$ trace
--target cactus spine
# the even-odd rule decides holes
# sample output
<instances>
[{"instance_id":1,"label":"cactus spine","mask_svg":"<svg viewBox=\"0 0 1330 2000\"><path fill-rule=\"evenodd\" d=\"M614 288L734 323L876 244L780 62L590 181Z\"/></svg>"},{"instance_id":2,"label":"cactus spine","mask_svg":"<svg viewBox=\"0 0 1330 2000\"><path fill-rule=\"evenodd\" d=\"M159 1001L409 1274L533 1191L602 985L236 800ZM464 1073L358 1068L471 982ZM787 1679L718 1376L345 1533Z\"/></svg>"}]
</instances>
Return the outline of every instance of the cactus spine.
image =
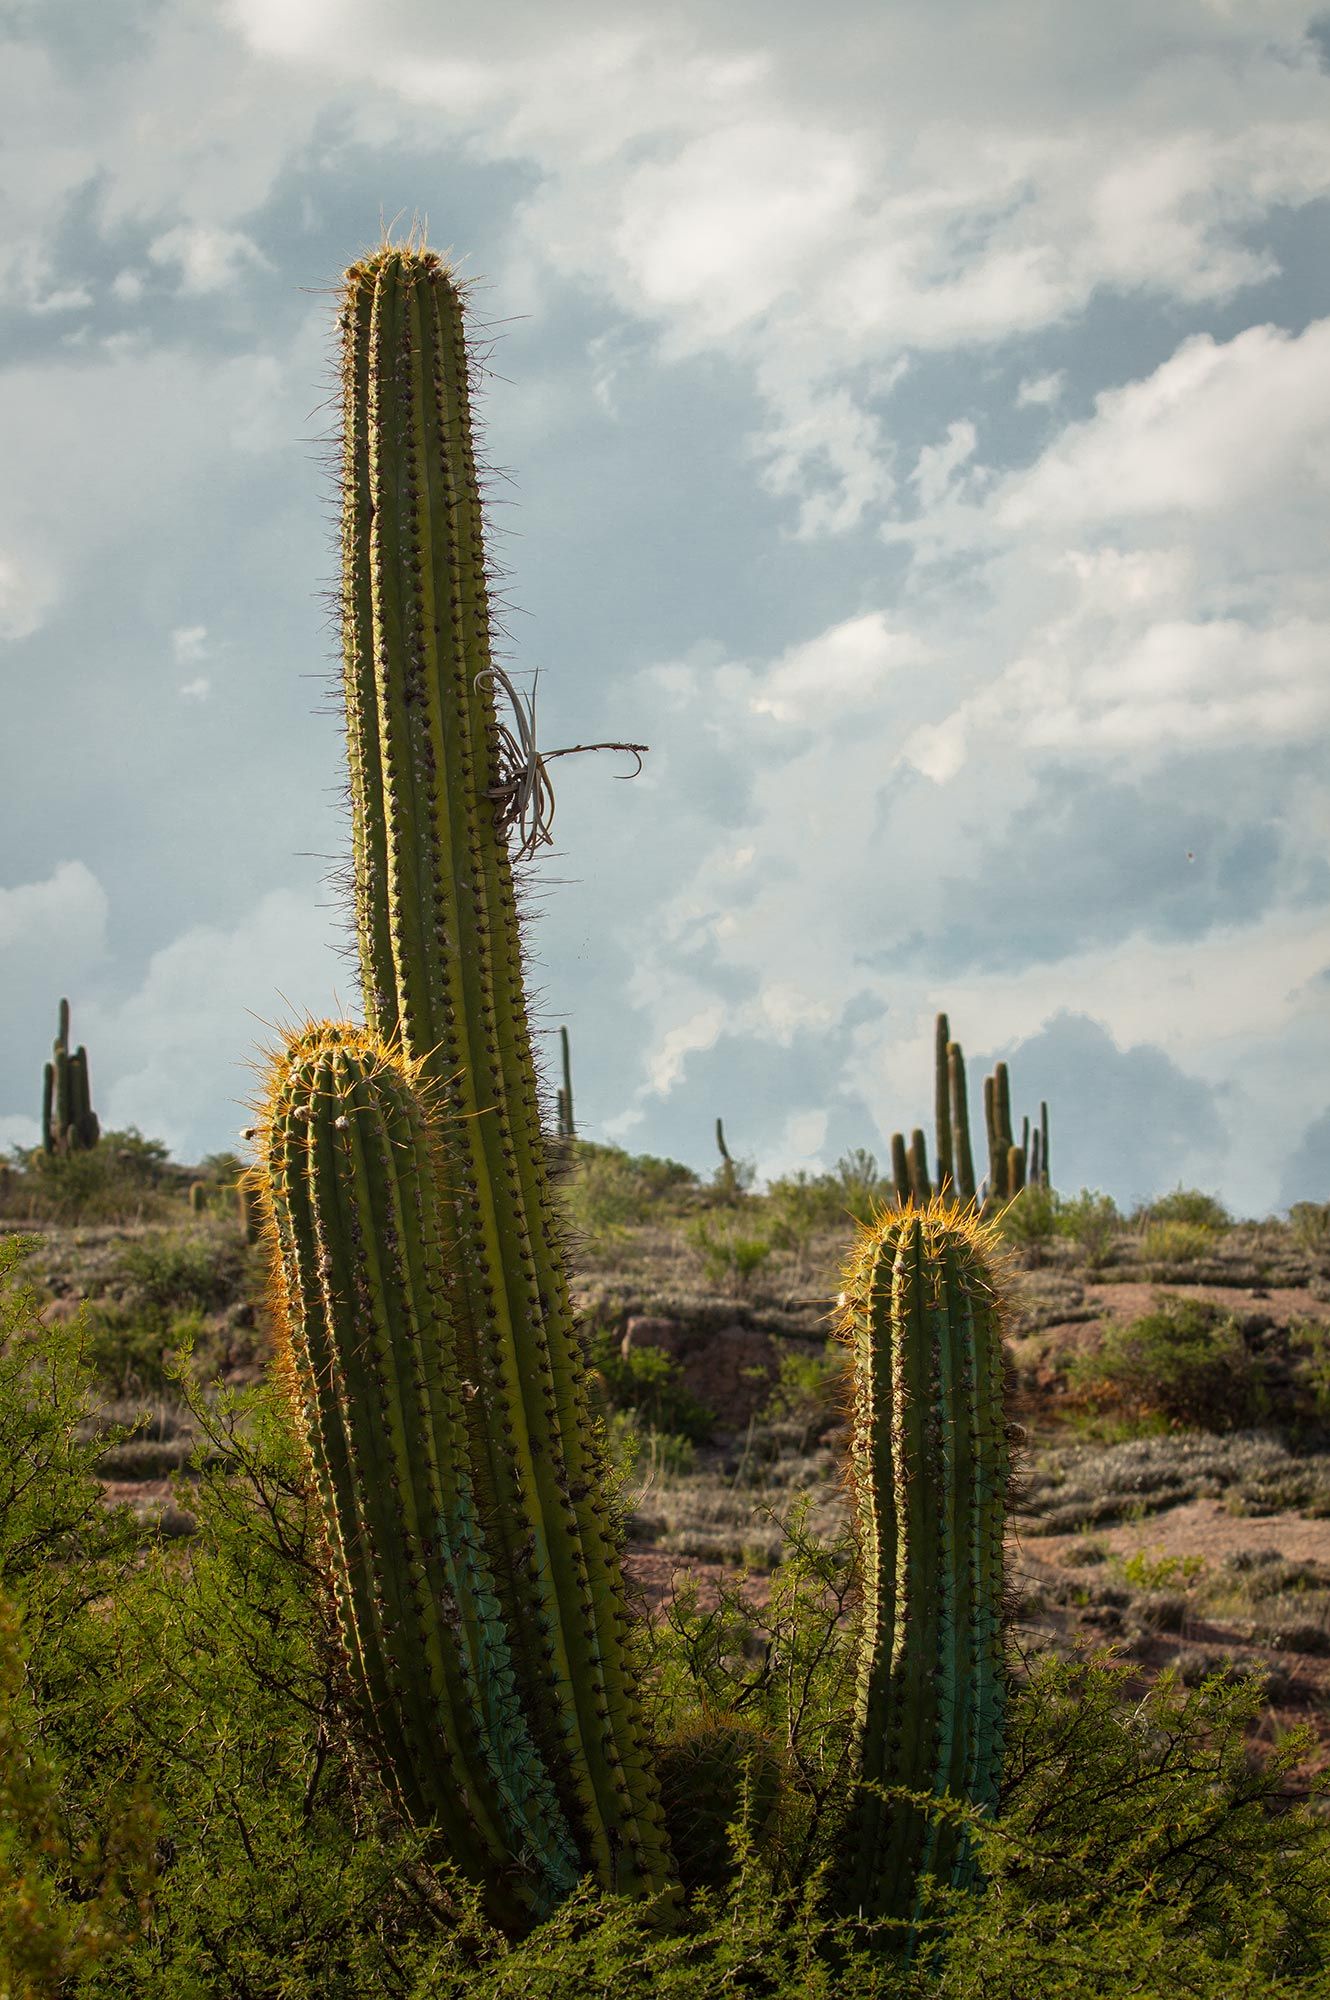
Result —
<instances>
[{"instance_id":1,"label":"cactus spine","mask_svg":"<svg viewBox=\"0 0 1330 2000\"><path fill-rule=\"evenodd\" d=\"M87 1050L82 1044L71 1053L68 1045L70 1016L69 1001L63 997L59 1002L58 1031L53 1047L53 1061L45 1065L43 1078L42 1147L47 1155L66 1155L77 1150L91 1150L99 1142L100 1125L91 1103Z\"/></svg>"},{"instance_id":2,"label":"cactus spine","mask_svg":"<svg viewBox=\"0 0 1330 2000\"><path fill-rule=\"evenodd\" d=\"M1001 1633L1003 1533L1008 1457L1004 1418L999 1249L993 1232L957 1203L938 1202L887 1214L861 1233L847 1272L838 1332L853 1348L856 1401L851 1461L865 1593L852 1747L859 1781L964 1799L992 1809L1000 1777L1005 1690ZM845 1834L843 1893L850 1909L911 1924L918 1918L925 1877L963 1885L971 1871L965 1843L954 1825L931 1818L921 1807L859 1790Z\"/></svg>"},{"instance_id":3,"label":"cactus spine","mask_svg":"<svg viewBox=\"0 0 1330 2000\"><path fill-rule=\"evenodd\" d=\"M461 291L440 259L409 247L385 249L349 271L342 309L344 414L342 627L357 932L368 1043L341 1036L335 1061L305 1032L276 1063L259 1132L291 1355L293 1396L324 1491L346 1643L367 1714L395 1711L384 1745L401 1793L419 1809L452 1784L466 1724L438 1741L439 1771L424 1772L432 1741L419 1664L387 1681L357 1637L417 1614L438 1584L427 1571L350 1566L370 1462L336 1464L301 1351L309 1327L335 1348L347 1391L391 1412L411 1455L429 1455L427 1424L443 1423L434 1452L461 1456L482 1538L472 1590L492 1589L516 1700L485 1725L495 1741L456 1770L522 1769L522 1797L475 1833L453 1821L458 1857L503 1905L522 1883L532 1912L548 1907L568 1860L624 1895L672 1894L673 1875L634 1682L624 1590L553 1209L527 1019L512 871L499 799L507 775L494 697L483 523L473 446ZM337 1117L403 1131L414 1098L414 1178L391 1198L386 1169L351 1173ZM319 1262L299 1253L297 1227L312 1232L365 1299L362 1316L329 1313L314 1292ZM325 1133L302 1194L285 1076L294 1065L310 1131ZM438 1417L438 1395L402 1385L445 1380L448 1366L472 1387L460 1425ZM371 1311L386 1343L372 1379L352 1349ZM506 1845L516 1877L497 1875L495 1838ZM477 1637L461 1677L486 1675ZM438 1633L424 1643L437 1676ZM388 1245L371 1269L366 1245Z\"/></svg>"}]
</instances>

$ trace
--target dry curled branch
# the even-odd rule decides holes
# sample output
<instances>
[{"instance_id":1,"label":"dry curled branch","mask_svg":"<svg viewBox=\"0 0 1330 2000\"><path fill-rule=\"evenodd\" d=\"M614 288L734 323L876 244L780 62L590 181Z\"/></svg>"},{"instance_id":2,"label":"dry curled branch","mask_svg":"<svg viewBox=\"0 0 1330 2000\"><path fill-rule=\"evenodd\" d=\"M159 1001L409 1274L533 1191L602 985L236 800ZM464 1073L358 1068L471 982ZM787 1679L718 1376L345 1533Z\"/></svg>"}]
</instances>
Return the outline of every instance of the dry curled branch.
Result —
<instances>
[{"instance_id":1,"label":"dry curled branch","mask_svg":"<svg viewBox=\"0 0 1330 2000\"><path fill-rule=\"evenodd\" d=\"M496 826L504 833L516 825L521 836L513 858L529 858L541 845L552 844L552 823L555 803L553 787L545 765L557 757L603 750L623 751L636 757L635 771L619 775L625 779L635 777L642 768L642 759L649 746L618 741L572 746L540 754L536 742L536 703L534 686L530 699L521 697L502 668L492 665L477 672L476 683L486 679L500 687L510 702L517 735L502 721L496 722L499 744L499 778L486 794L496 803Z\"/></svg>"}]
</instances>

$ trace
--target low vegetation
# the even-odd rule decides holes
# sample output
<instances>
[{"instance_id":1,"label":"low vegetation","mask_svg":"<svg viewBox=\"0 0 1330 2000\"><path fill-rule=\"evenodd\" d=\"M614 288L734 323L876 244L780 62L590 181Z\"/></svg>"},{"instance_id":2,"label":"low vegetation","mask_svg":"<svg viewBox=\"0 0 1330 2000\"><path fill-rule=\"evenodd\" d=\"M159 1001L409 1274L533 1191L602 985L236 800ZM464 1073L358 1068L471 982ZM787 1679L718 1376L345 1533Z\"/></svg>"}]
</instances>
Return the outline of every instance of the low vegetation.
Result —
<instances>
[{"instance_id":1,"label":"low vegetation","mask_svg":"<svg viewBox=\"0 0 1330 2000\"><path fill-rule=\"evenodd\" d=\"M938 1903L932 1944L905 1966L883 1938L831 1925L820 1898L835 1721L848 1697L857 1588L839 1465L845 1405L844 1356L815 1333L856 1215L884 1198L870 1155L754 1193L706 1183L675 1164L579 1144L561 1190L589 1271L628 1273L587 1335L616 1475L615 1515L630 1543L677 1564L675 1583L643 1630L653 1731L677 1739L692 1718L725 1713L761 1723L787 1745L779 1816L751 1767L735 1777L729 1870L695 1884L681 1931L653 1938L640 1912L581 1893L524 1945L501 1938L420 1837L395 1822L357 1758L319 1573L312 1498L280 1405L266 1381L261 1266L235 1215L230 1162L192 1212L183 1177L145 1143L94 1183L87 1210L52 1198L56 1178L98 1154L10 1170L0 1261L0 1989L17 1995L561 1995L573 1992L924 1995L1311 1994L1330 1974L1330 1822L1310 1773L1321 1762L1306 1724L1251 1752L1272 1701L1291 1697L1287 1655L1330 1660L1330 1565L1265 1549L1210 1558L1112 1539L1191 1500L1216 1501L1231 1518L1330 1517L1327 1329L1314 1315L1279 1328L1168 1283L1149 1312L1099 1326L1082 1350L1059 1355L1026 1452L1021 1527L1036 1575L1013 1612L1014 1696L1001 1814L976 1830L985 1887ZM1318 1218L1261 1235L1178 1194L1129 1219L1091 1191L1069 1201L1033 1186L1008 1209L1003 1228L1033 1287L1019 1354L1040 1338L1040 1292L1074 1332L1086 1285L1125 1272L1148 1280L1160 1228L1206 1231L1205 1257L1317 1274ZM696 1394L677 1355L621 1339L627 1299L656 1311L710 1296L774 1326L787 1299L805 1300L805 1336L778 1350L755 1416L738 1429ZM1037 1552L1057 1536L1074 1538L1053 1567ZM1242 1631L1242 1646L1207 1640L1216 1628Z\"/></svg>"}]
</instances>

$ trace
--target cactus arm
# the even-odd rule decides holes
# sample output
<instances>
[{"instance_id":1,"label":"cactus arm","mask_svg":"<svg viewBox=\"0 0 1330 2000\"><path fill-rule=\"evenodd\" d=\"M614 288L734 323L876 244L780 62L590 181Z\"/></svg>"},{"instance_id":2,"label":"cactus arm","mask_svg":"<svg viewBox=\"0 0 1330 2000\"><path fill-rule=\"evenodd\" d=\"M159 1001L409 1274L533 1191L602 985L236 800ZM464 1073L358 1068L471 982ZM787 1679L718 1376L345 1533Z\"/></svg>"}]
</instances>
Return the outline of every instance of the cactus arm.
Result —
<instances>
[{"instance_id":1,"label":"cactus arm","mask_svg":"<svg viewBox=\"0 0 1330 2000\"><path fill-rule=\"evenodd\" d=\"M385 1039L397 1029L397 1003L389 924L388 887L388 837L381 778L381 751L376 693L370 508L344 506L341 530L343 686L352 822L352 848L356 930L363 1005L367 1022ZM373 291L362 289L347 291L339 321L343 337L343 492L369 493L369 370Z\"/></svg>"},{"instance_id":2,"label":"cactus arm","mask_svg":"<svg viewBox=\"0 0 1330 2000\"><path fill-rule=\"evenodd\" d=\"M960 1043L951 1042L947 1054L952 1112L953 1140L953 1159L957 1176L956 1195L963 1204L975 1200L976 1186L969 1123L967 1091L963 1053Z\"/></svg>"},{"instance_id":3,"label":"cactus arm","mask_svg":"<svg viewBox=\"0 0 1330 2000\"><path fill-rule=\"evenodd\" d=\"M512 870L491 794L499 775L481 510L472 443L461 296L443 266L427 253L387 250L350 271L344 316L346 396L367 398L367 451L344 458L344 548L368 551L368 591L347 588L343 622L363 620L367 596L372 630L347 633L347 708L371 703L362 657L373 656L375 722L348 719L353 758L377 743L384 827L365 809L356 852L386 855L387 929L360 924L365 993L394 996L373 1025L398 1029L404 1055L446 1110L444 1227L454 1306L479 1392L470 1409L477 1479L487 1492L486 1535L519 1678L538 1737L581 1802L582 1831L602 1882L625 1889L663 1886L669 1878L657 1789L649 1773L626 1645L627 1615L587 1402L585 1375L556 1234L527 1021Z\"/></svg>"},{"instance_id":4,"label":"cactus arm","mask_svg":"<svg viewBox=\"0 0 1330 2000\"><path fill-rule=\"evenodd\" d=\"M895 1199L898 1205L904 1205L910 1197L911 1179L909 1156L903 1134L896 1132L890 1135L890 1147L892 1167L892 1180Z\"/></svg>"},{"instance_id":5,"label":"cactus arm","mask_svg":"<svg viewBox=\"0 0 1330 2000\"><path fill-rule=\"evenodd\" d=\"M925 1134L921 1128L915 1128L912 1133L908 1161L911 1190L915 1200L920 1204L927 1203L931 1198L932 1191L929 1173Z\"/></svg>"},{"instance_id":6,"label":"cactus arm","mask_svg":"<svg viewBox=\"0 0 1330 2000\"><path fill-rule=\"evenodd\" d=\"M1004 1167L1008 1153L1014 1142L1011 1117L1010 1084L1008 1066L1000 1061L995 1066L995 1107L999 1148ZM1008 1180L1004 1188L1005 1194L1010 1195L1013 1191Z\"/></svg>"},{"instance_id":7,"label":"cactus arm","mask_svg":"<svg viewBox=\"0 0 1330 2000\"><path fill-rule=\"evenodd\" d=\"M54 1047L57 1150L64 1152L69 1151L70 1131L72 1121L70 1113L71 1099L70 1058L67 1050L58 1040Z\"/></svg>"},{"instance_id":8,"label":"cactus arm","mask_svg":"<svg viewBox=\"0 0 1330 2000\"><path fill-rule=\"evenodd\" d=\"M1052 1185L1049 1178L1049 1130L1047 1101L1040 1101L1040 1127L1041 1143L1040 1162L1043 1185L1047 1187Z\"/></svg>"},{"instance_id":9,"label":"cactus arm","mask_svg":"<svg viewBox=\"0 0 1330 2000\"><path fill-rule=\"evenodd\" d=\"M43 1081L41 1129L43 1152L50 1155L55 1152L53 1121L55 1078L55 1068L52 1062L44 1064Z\"/></svg>"},{"instance_id":10,"label":"cactus arm","mask_svg":"<svg viewBox=\"0 0 1330 2000\"><path fill-rule=\"evenodd\" d=\"M953 1146L949 1051L949 1023L946 1013L938 1013L935 1024L935 1126L938 1190L943 1195L956 1192L956 1173Z\"/></svg>"},{"instance_id":11,"label":"cactus arm","mask_svg":"<svg viewBox=\"0 0 1330 2000\"><path fill-rule=\"evenodd\" d=\"M559 1095L559 1136L570 1141L575 1138L570 1048L570 1040L566 1026L560 1025L561 1057L563 1082Z\"/></svg>"}]
</instances>

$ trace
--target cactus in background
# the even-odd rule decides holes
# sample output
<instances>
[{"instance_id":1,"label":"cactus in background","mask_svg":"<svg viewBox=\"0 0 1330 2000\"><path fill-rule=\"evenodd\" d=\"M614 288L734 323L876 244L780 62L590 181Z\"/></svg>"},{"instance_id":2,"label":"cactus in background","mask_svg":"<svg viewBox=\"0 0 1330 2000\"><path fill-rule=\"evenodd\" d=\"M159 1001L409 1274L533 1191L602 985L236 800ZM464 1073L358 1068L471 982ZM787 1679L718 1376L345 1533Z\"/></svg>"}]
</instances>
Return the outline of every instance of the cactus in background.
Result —
<instances>
[{"instance_id":1,"label":"cactus in background","mask_svg":"<svg viewBox=\"0 0 1330 2000\"><path fill-rule=\"evenodd\" d=\"M957 1203L936 1201L923 1211L911 1206L862 1230L849 1265L837 1330L853 1349L855 1393L851 1467L861 1555L864 1603L853 1737L854 1771L860 1781L995 1806L1000 1778L1005 1690L1001 1622L1008 1453L1003 1404L1001 1253L994 1231ZM922 1809L860 1789L855 1796L845 1834L841 1895L848 1910L911 1924L918 1920L925 1879L964 1884L972 1865L961 1830Z\"/></svg>"},{"instance_id":2,"label":"cactus in background","mask_svg":"<svg viewBox=\"0 0 1330 2000\"><path fill-rule=\"evenodd\" d=\"M237 1211L245 1243L250 1246L260 1241L267 1210L262 1186L251 1172L242 1175L236 1184Z\"/></svg>"},{"instance_id":3,"label":"cactus in background","mask_svg":"<svg viewBox=\"0 0 1330 2000\"><path fill-rule=\"evenodd\" d=\"M903 1134L896 1132L891 1134L890 1145L893 1190L898 1205L903 1206L911 1196L911 1172L909 1156Z\"/></svg>"},{"instance_id":4,"label":"cactus in background","mask_svg":"<svg viewBox=\"0 0 1330 2000\"><path fill-rule=\"evenodd\" d=\"M909 1183L911 1194L916 1203L925 1204L931 1199L932 1192L924 1133L920 1127L912 1131L908 1160Z\"/></svg>"},{"instance_id":5,"label":"cactus in background","mask_svg":"<svg viewBox=\"0 0 1330 2000\"><path fill-rule=\"evenodd\" d=\"M984 1101L989 1157L988 1202L998 1202L1008 1200L1015 1191L1011 1185L1009 1159L1014 1140L1011 1128L1010 1093L1007 1064L998 1062L992 1075L984 1080Z\"/></svg>"},{"instance_id":6,"label":"cactus in background","mask_svg":"<svg viewBox=\"0 0 1330 2000\"><path fill-rule=\"evenodd\" d=\"M1041 1100L1040 1109L1040 1171L1043 1187L1052 1187L1049 1175L1049 1130L1047 1102Z\"/></svg>"},{"instance_id":7,"label":"cactus in background","mask_svg":"<svg viewBox=\"0 0 1330 2000\"><path fill-rule=\"evenodd\" d=\"M83 1044L71 1053L68 1046L70 1014L68 999L60 999L57 1036L53 1046L53 1061L45 1066L43 1079L42 1146L47 1155L66 1155L77 1150L91 1150L100 1140L100 1123L92 1108L87 1053Z\"/></svg>"},{"instance_id":8,"label":"cactus in background","mask_svg":"<svg viewBox=\"0 0 1330 2000\"><path fill-rule=\"evenodd\" d=\"M524 730L523 757L497 716L481 510L472 447L462 296L441 260L408 244L351 267L343 302L343 650L358 945L366 1024L307 1023L272 1061L255 1131L260 1163L241 1185L259 1189L285 1384L320 1499L328 1571L365 1737L406 1816L438 1825L447 1854L480 1887L495 1921L516 1932L553 1909L584 1874L671 1917L680 1889L636 1686L636 1659L581 1341L573 1318L540 1121L508 837L544 784L542 763ZM855 1352L854 1476L864 1568L864 1618L853 1738L857 1778L993 1804L1002 1748L1001 1571L1006 1469L996 1271L990 1234L955 1204L909 1200L911 1164L896 1133L892 1166L901 1207L864 1228L848 1271L842 1330ZM888 1808L860 1783L848 1802L843 1906L914 1923L925 1878L967 1880L965 1843L915 1806ZM708 1879L708 1837L678 1801L679 1771L708 1769L712 1837L744 1770L758 1818L776 1811L782 1760L732 1718L718 1718L710 1740L664 1746L660 1755L693 1879ZM913 1177L928 1185L924 1133L914 1132ZM722 1168L738 1179L717 1119Z\"/></svg>"},{"instance_id":9,"label":"cactus in background","mask_svg":"<svg viewBox=\"0 0 1330 2000\"><path fill-rule=\"evenodd\" d=\"M192 1214L199 1215L205 1212L207 1201L207 1189L204 1182L196 1180L190 1184L188 1192L189 1206Z\"/></svg>"},{"instance_id":10,"label":"cactus in background","mask_svg":"<svg viewBox=\"0 0 1330 2000\"><path fill-rule=\"evenodd\" d=\"M626 1896L676 1896L656 1779L648 1764L621 1572L553 1205L522 981L521 947L507 836L543 775L533 748L523 764L496 713L482 516L472 440L462 297L452 275L433 254L388 246L349 272L343 303L343 651L358 942L368 1041L343 1028L306 1029L275 1062L258 1132L296 1408L321 1485L346 1647L364 1708L409 1811L432 1811L460 1783L450 1822L452 1849L507 1921L537 1915L582 1871ZM350 1406L325 1409L315 1400L331 1365L352 1396L368 1398L393 1464L420 1466L372 1531L372 1548L430 1516L429 1460L447 1461L462 1515L473 1502L480 1542L418 1539L393 1567L361 1552L378 1464ZM360 1314L340 1311L321 1274L320 1255L360 1292ZM404 1605L421 1628L411 1665L391 1635ZM391 1131L410 1136L409 1159L369 1161ZM476 1705L493 1674L510 1693L479 1717ZM443 1651L452 1606L462 1621L452 1656ZM452 1378L475 1387L453 1416ZM374 1352L355 1351L373 1326Z\"/></svg>"},{"instance_id":11,"label":"cactus in background","mask_svg":"<svg viewBox=\"0 0 1330 2000\"><path fill-rule=\"evenodd\" d=\"M1043 1185L1041 1159L1041 1131L1036 1127L1032 1135L1030 1161L1030 1180L1032 1185Z\"/></svg>"},{"instance_id":12,"label":"cactus in background","mask_svg":"<svg viewBox=\"0 0 1330 2000\"><path fill-rule=\"evenodd\" d=\"M1009 1200L1022 1191L1026 1184L1026 1175L1025 1154L1019 1145L1013 1144L1008 1148L1006 1174L1006 1195Z\"/></svg>"},{"instance_id":13,"label":"cactus in background","mask_svg":"<svg viewBox=\"0 0 1330 2000\"><path fill-rule=\"evenodd\" d=\"M977 1194L969 1124L967 1089L963 1052L960 1043L950 1042L947 1053L952 1125L952 1154L956 1178L955 1193L963 1205L972 1202Z\"/></svg>"},{"instance_id":14,"label":"cactus in background","mask_svg":"<svg viewBox=\"0 0 1330 2000\"><path fill-rule=\"evenodd\" d=\"M562 1140L572 1142L575 1138L569 1035L566 1026L560 1026L560 1034L563 1082L558 1092L557 1105L557 1136Z\"/></svg>"},{"instance_id":15,"label":"cactus in background","mask_svg":"<svg viewBox=\"0 0 1330 2000\"><path fill-rule=\"evenodd\" d=\"M935 1128L938 1186L940 1194L955 1193L957 1189L953 1137L949 1027L947 1014L938 1013L935 1023Z\"/></svg>"}]
</instances>

